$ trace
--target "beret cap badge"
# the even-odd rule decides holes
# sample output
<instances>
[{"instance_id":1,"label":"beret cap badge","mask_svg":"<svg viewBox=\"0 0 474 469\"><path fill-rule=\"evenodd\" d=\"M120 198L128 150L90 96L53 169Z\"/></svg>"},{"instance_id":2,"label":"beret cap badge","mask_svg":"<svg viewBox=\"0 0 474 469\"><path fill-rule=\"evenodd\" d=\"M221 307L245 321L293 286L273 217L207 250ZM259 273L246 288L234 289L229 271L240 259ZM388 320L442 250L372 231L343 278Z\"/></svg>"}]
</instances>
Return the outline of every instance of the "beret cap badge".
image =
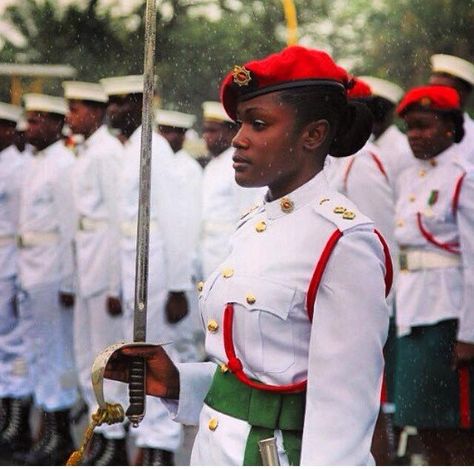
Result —
<instances>
[{"instance_id":1,"label":"beret cap badge","mask_svg":"<svg viewBox=\"0 0 474 469\"><path fill-rule=\"evenodd\" d=\"M236 65L233 67L232 74L234 83L241 87L242 86L247 86L252 79L249 70L244 67L246 66L240 66Z\"/></svg>"},{"instance_id":2,"label":"beret cap badge","mask_svg":"<svg viewBox=\"0 0 474 469\"><path fill-rule=\"evenodd\" d=\"M431 99L428 97L424 97L420 100L420 104L424 107L429 107L431 104Z\"/></svg>"}]
</instances>

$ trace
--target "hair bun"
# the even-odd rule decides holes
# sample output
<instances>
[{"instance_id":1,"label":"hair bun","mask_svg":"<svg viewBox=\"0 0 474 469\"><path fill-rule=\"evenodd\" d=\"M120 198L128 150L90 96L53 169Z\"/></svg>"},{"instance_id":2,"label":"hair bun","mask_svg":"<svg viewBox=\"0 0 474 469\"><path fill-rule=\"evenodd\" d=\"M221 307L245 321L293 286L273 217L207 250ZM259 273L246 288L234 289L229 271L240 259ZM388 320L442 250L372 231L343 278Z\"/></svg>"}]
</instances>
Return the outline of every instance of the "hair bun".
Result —
<instances>
[{"instance_id":1,"label":"hair bun","mask_svg":"<svg viewBox=\"0 0 474 469\"><path fill-rule=\"evenodd\" d=\"M339 157L343 157L353 155L364 146L372 132L373 117L371 112L365 104L359 102L353 101L348 103L346 114L341 121L338 131L329 149L330 156Z\"/></svg>"}]
</instances>

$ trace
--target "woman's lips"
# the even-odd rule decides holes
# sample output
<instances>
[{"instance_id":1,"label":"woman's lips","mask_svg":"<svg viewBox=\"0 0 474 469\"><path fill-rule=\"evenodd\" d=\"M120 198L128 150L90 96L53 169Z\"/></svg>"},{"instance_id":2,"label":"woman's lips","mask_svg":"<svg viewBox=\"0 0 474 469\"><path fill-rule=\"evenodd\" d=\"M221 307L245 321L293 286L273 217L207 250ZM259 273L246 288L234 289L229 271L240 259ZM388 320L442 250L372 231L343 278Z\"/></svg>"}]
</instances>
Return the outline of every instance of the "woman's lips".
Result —
<instances>
[{"instance_id":1,"label":"woman's lips","mask_svg":"<svg viewBox=\"0 0 474 469\"><path fill-rule=\"evenodd\" d=\"M233 166L234 170L239 171L237 170L242 170L251 165L251 163L248 159L237 154L234 154L233 159Z\"/></svg>"}]
</instances>

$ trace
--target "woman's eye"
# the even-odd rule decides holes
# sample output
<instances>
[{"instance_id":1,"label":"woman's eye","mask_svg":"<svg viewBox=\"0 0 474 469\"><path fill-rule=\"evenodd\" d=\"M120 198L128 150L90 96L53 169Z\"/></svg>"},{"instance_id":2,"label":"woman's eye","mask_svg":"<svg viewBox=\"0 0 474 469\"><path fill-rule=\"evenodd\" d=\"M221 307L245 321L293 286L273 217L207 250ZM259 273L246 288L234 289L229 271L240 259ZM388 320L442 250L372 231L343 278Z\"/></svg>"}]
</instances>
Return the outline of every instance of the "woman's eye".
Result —
<instances>
[{"instance_id":1,"label":"woman's eye","mask_svg":"<svg viewBox=\"0 0 474 469\"><path fill-rule=\"evenodd\" d=\"M235 121L238 128L240 129L242 126L242 122L241 120L237 120Z\"/></svg>"},{"instance_id":2,"label":"woman's eye","mask_svg":"<svg viewBox=\"0 0 474 469\"><path fill-rule=\"evenodd\" d=\"M257 130L261 130L266 127L266 123L264 121L260 120L257 119L257 120L252 121L252 126Z\"/></svg>"}]
</instances>

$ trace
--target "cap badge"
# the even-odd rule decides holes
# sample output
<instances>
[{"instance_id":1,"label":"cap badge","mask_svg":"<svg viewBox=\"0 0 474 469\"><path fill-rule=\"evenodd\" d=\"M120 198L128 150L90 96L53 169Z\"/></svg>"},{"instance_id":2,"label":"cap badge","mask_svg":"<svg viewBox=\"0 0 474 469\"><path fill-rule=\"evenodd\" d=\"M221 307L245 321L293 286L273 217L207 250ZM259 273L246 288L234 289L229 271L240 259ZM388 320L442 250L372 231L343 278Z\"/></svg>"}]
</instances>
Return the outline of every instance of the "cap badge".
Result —
<instances>
[{"instance_id":1,"label":"cap badge","mask_svg":"<svg viewBox=\"0 0 474 469\"><path fill-rule=\"evenodd\" d=\"M428 97L424 97L420 100L420 104L424 107L429 107L431 104L431 99Z\"/></svg>"},{"instance_id":2,"label":"cap badge","mask_svg":"<svg viewBox=\"0 0 474 469\"><path fill-rule=\"evenodd\" d=\"M232 70L233 80L238 86L247 86L251 80L250 71L245 68L245 66L240 67L242 66L235 65Z\"/></svg>"}]
</instances>

